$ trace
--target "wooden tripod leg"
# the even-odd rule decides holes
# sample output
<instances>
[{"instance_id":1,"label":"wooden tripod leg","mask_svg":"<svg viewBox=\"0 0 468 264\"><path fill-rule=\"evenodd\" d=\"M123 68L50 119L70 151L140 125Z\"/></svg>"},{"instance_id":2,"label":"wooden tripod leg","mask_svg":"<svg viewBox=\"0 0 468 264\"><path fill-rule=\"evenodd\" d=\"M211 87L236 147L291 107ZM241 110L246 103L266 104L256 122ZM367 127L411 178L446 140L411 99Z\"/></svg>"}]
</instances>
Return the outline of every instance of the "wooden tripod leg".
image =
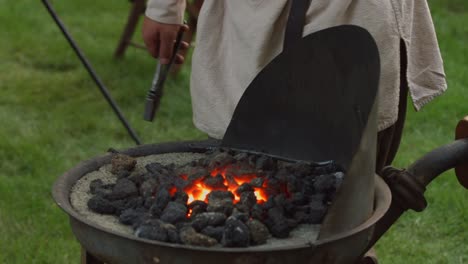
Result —
<instances>
[{"instance_id":1,"label":"wooden tripod leg","mask_svg":"<svg viewBox=\"0 0 468 264\"><path fill-rule=\"evenodd\" d=\"M117 48L114 54L114 56L118 58L122 57L131 41L139 20L139 17L144 13L145 7L145 0L133 0L132 8L131 8L129 16L123 33L120 40Z\"/></svg>"}]
</instances>

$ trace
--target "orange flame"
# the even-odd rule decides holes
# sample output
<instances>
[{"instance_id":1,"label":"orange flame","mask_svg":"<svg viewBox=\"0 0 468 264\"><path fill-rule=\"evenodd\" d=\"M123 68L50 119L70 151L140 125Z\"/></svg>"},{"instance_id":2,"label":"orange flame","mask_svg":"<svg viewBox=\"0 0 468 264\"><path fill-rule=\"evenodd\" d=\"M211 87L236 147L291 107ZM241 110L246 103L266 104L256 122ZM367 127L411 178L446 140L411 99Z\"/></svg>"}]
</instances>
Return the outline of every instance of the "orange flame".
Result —
<instances>
[{"instance_id":1,"label":"orange flame","mask_svg":"<svg viewBox=\"0 0 468 264\"><path fill-rule=\"evenodd\" d=\"M216 177L219 173L224 179L224 187L234 195L234 203L240 202L240 198L236 191L241 184L248 183L254 179L259 177L255 174L251 174L237 175L233 177L234 182L230 182L226 176L227 167L223 168L216 168L210 172L211 177ZM207 195L211 192L215 190L203 184L203 182L197 182L191 186L187 187L185 190L188 196L188 203L191 203L196 200L199 200L207 202ZM254 193L257 199L257 203L262 203L268 201L268 196L263 188L253 188L255 189ZM184 179L188 176L184 175L181 177L185 176Z\"/></svg>"}]
</instances>

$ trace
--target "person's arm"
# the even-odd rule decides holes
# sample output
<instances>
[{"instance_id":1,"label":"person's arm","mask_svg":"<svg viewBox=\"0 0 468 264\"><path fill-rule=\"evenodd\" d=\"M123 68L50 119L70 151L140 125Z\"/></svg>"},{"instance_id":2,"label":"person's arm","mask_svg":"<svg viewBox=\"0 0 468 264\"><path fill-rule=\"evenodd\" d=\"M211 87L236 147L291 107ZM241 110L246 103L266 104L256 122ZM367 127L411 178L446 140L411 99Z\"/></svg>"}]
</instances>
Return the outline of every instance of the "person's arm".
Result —
<instances>
[{"instance_id":1,"label":"person's arm","mask_svg":"<svg viewBox=\"0 0 468 264\"><path fill-rule=\"evenodd\" d=\"M188 30L187 26L183 26L183 21L186 2L185 0L148 0L147 7L145 14L142 31L144 42L150 54L155 58L159 58L162 64L168 64L172 54L175 40L179 30ZM179 54L176 59L176 63L182 63L184 58ZM181 48L187 48L188 44L184 42Z\"/></svg>"}]
</instances>

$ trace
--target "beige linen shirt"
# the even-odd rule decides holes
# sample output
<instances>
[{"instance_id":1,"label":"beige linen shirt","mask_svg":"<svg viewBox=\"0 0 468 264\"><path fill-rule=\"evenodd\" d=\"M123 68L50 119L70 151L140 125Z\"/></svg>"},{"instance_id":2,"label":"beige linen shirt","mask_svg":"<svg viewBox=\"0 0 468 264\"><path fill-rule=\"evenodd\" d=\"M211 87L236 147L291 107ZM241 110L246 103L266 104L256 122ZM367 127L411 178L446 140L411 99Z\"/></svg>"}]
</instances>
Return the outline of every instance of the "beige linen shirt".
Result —
<instances>
[{"instance_id":1,"label":"beige linen shirt","mask_svg":"<svg viewBox=\"0 0 468 264\"><path fill-rule=\"evenodd\" d=\"M216 138L222 138L229 123L234 110L242 94L257 74L277 55L281 52L285 28L290 6L288 0L205 0L199 18L197 32L197 40L192 62L191 91L194 123L199 129ZM442 61L428 4L425 0L312 0L308 10L304 36L329 27L347 24L360 26L368 30L376 40L381 58L381 75L378 99L378 129L383 130L396 122L398 113L401 59L400 52L401 39L406 45L408 65L407 70L407 80L414 105L417 111L431 100L445 91L447 86ZM149 0L146 14L149 18L163 23L180 24L184 15L185 0Z\"/></svg>"}]
</instances>

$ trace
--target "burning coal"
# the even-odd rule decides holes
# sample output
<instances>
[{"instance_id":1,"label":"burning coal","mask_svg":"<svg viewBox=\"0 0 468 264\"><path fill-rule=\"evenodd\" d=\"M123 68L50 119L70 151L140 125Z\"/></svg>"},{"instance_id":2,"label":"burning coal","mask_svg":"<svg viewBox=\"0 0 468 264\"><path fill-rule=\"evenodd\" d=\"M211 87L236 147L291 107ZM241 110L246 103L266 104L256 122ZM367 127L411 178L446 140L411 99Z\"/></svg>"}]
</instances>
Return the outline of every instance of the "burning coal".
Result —
<instances>
[{"instance_id":1,"label":"burning coal","mask_svg":"<svg viewBox=\"0 0 468 264\"><path fill-rule=\"evenodd\" d=\"M135 159L119 154L115 155L112 161L112 172L118 179L115 184L104 185L100 180L91 181L90 190L93 196L88 202L88 207L96 213L116 215L122 224L132 225L138 237L166 242L203 246L213 246L219 244L226 247L243 247L265 243L269 237L287 238L291 230L301 224L320 224L335 193L342 181L344 174L333 162L321 165L304 162L295 163L282 161L267 156L232 151L216 150L201 159L179 167L154 163L147 165L145 173L134 173Z\"/></svg>"}]
</instances>

